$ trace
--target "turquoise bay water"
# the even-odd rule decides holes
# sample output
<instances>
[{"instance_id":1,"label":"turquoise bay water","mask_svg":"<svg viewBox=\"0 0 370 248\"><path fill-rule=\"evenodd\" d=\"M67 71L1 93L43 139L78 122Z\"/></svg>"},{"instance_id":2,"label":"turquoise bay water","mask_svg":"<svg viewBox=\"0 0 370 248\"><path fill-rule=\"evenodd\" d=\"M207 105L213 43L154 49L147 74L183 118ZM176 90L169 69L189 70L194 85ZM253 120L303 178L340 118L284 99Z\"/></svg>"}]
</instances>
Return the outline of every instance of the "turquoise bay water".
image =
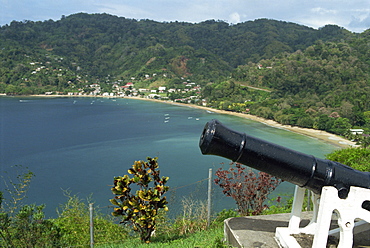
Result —
<instances>
[{"instance_id":1,"label":"turquoise bay water","mask_svg":"<svg viewBox=\"0 0 370 248\"><path fill-rule=\"evenodd\" d=\"M45 213L51 217L56 217L56 208L68 199L63 195L65 190L84 199L91 195L96 206L100 206L103 212L111 212L106 206L110 205L108 200L113 197L110 190L114 176L125 174L135 160L145 160L147 156L158 157L161 175L171 177L168 184L172 190L168 195L173 211L178 210L182 197L185 196L203 200L207 198L207 182L202 179L208 178L208 171L211 167L214 172L225 163L224 167L228 166L229 161L220 157L202 155L198 146L200 136L206 122L212 119L218 119L230 128L309 154L322 158L336 147L311 138L242 118L214 113L194 108L168 104L130 99L78 98L34 98L0 97L0 172L7 171L11 175L15 173L11 166L21 165L30 169L36 176L32 181L28 196L27 203L46 204ZM234 201L224 196L218 186L214 185L213 196L213 210L218 211L235 207ZM293 194L293 186L287 182L278 187L277 193L286 193ZM0 190L4 190L3 182Z\"/></svg>"}]
</instances>

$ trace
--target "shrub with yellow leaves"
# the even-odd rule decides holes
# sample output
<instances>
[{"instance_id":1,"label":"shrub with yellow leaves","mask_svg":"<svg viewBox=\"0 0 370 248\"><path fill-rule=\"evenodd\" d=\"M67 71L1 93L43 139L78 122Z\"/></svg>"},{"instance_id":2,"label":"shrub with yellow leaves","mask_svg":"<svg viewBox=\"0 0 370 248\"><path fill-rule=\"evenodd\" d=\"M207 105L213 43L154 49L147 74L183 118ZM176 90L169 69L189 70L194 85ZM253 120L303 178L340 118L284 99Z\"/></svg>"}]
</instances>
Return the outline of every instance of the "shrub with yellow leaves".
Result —
<instances>
[{"instance_id":1,"label":"shrub with yellow leaves","mask_svg":"<svg viewBox=\"0 0 370 248\"><path fill-rule=\"evenodd\" d=\"M165 186L170 177L164 177L160 178L159 174L160 174L157 157L153 158L147 157L147 161L135 161L131 168L127 172L133 176L131 177L128 175L114 177L114 185L112 188L112 193L116 195L110 202L115 205L113 216L122 216L122 221L120 223L132 225L134 231L139 232L141 241L148 243L150 242L151 235L155 229L155 226L158 213L160 209L168 210L166 197L162 195L169 190L169 186ZM131 193L133 184L136 184L138 188L135 194Z\"/></svg>"}]
</instances>

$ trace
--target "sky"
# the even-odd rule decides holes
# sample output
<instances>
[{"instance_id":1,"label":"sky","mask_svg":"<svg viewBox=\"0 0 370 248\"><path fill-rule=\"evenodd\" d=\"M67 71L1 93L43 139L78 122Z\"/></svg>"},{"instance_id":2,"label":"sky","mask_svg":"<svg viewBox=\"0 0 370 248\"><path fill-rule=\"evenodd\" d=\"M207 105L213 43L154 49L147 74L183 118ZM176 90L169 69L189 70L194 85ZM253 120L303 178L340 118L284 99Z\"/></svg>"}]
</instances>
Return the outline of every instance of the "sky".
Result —
<instances>
[{"instance_id":1,"label":"sky","mask_svg":"<svg viewBox=\"0 0 370 248\"><path fill-rule=\"evenodd\" d=\"M264 18L291 22L318 29L328 24L334 24L356 33L360 33L370 28L370 0L264 0L160 0L0 0L0 26L10 24L12 20L20 21L29 20L33 21L56 20L61 19L62 15L66 16L77 13L105 13L137 20L146 19L162 22L178 21L183 22L197 23L208 20L221 20L233 24Z\"/></svg>"}]
</instances>

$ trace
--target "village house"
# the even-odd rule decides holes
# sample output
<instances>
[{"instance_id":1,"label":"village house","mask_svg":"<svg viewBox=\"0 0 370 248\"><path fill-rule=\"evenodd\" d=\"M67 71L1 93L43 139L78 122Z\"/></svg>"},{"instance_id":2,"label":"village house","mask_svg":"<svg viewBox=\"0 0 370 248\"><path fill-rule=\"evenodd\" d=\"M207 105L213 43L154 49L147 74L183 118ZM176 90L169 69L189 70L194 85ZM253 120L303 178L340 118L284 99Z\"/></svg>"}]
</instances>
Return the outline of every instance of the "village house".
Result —
<instances>
[{"instance_id":1,"label":"village house","mask_svg":"<svg viewBox=\"0 0 370 248\"><path fill-rule=\"evenodd\" d=\"M162 86L163 87L159 87L158 90L160 93L164 93L162 92L166 91L166 87Z\"/></svg>"},{"instance_id":2,"label":"village house","mask_svg":"<svg viewBox=\"0 0 370 248\"><path fill-rule=\"evenodd\" d=\"M162 97L160 95L156 94L150 94L149 93L148 98L153 99L159 99Z\"/></svg>"},{"instance_id":3,"label":"village house","mask_svg":"<svg viewBox=\"0 0 370 248\"><path fill-rule=\"evenodd\" d=\"M92 84L89 86L92 88L99 89L100 91L100 85L96 83Z\"/></svg>"},{"instance_id":4,"label":"village house","mask_svg":"<svg viewBox=\"0 0 370 248\"><path fill-rule=\"evenodd\" d=\"M355 135L359 134L359 135L363 134L364 130L362 129L350 129L351 134Z\"/></svg>"}]
</instances>

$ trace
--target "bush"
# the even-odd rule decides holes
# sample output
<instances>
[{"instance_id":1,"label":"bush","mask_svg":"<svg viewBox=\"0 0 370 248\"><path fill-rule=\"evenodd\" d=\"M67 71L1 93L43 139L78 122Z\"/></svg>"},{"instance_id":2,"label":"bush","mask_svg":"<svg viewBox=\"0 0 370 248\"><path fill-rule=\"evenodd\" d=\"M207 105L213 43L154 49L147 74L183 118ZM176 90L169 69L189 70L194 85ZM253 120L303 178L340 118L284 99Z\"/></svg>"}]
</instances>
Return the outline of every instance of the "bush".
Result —
<instances>
[{"instance_id":1,"label":"bush","mask_svg":"<svg viewBox=\"0 0 370 248\"><path fill-rule=\"evenodd\" d=\"M256 173L250 169L246 170L248 168L237 163L231 163L229 170L222 170L221 168L216 171L216 176L215 183L219 185L223 190L224 195L232 197L235 200L238 207L238 210L241 215L256 215L261 214L263 210L268 206L263 204L266 201L267 197L281 182L281 180L263 172Z\"/></svg>"},{"instance_id":2,"label":"bush","mask_svg":"<svg viewBox=\"0 0 370 248\"><path fill-rule=\"evenodd\" d=\"M188 198L184 197L182 200L182 215L176 218L171 228L176 234L181 235L192 233L207 229L207 204L205 201L197 200L193 200L192 198Z\"/></svg>"},{"instance_id":3,"label":"bush","mask_svg":"<svg viewBox=\"0 0 370 248\"><path fill-rule=\"evenodd\" d=\"M294 198L293 195L279 195L278 197L273 199L269 200L269 208L265 209L264 210L262 214L265 215L275 214L286 213L290 213L291 211ZM302 209L307 210L307 197L304 198L304 203Z\"/></svg>"},{"instance_id":4,"label":"bush","mask_svg":"<svg viewBox=\"0 0 370 248\"><path fill-rule=\"evenodd\" d=\"M60 245L60 229L49 220L45 220L43 211L44 205L37 206L35 205L24 205L22 201L25 197L34 174L26 168L19 166L14 167L19 173L15 179L2 177L6 186L6 190L8 194L8 199L3 199L3 192L0 192L0 247L56 247Z\"/></svg>"},{"instance_id":5,"label":"bush","mask_svg":"<svg viewBox=\"0 0 370 248\"><path fill-rule=\"evenodd\" d=\"M370 171L370 149L364 148L348 148L344 149L338 150L326 155L326 158L330 160L338 162L349 166L355 169L362 171Z\"/></svg>"},{"instance_id":6,"label":"bush","mask_svg":"<svg viewBox=\"0 0 370 248\"><path fill-rule=\"evenodd\" d=\"M58 218L52 221L60 228L62 234L61 243L65 246L85 246L90 244L90 220L88 204L76 196L71 196L69 192L65 192L68 199L66 203L60 206L58 213ZM110 242L126 239L128 232L121 226L115 223L107 216L102 215L98 211L94 211L94 240L95 244Z\"/></svg>"},{"instance_id":7,"label":"bush","mask_svg":"<svg viewBox=\"0 0 370 248\"><path fill-rule=\"evenodd\" d=\"M218 213L213 223L217 226L223 225L225 220L229 218L240 217L239 213L236 211L232 209L227 209L229 210L223 209L222 211Z\"/></svg>"},{"instance_id":8,"label":"bush","mask_svg":"<svg viewBox=\"0 0 370 248\"><path fill-rule=\"evenodd\" d=\"M168 210L166 198L163 194L170 189L165 185L169 178L165 177L160 178L158 167L157 158L151 158L147 157L147 162L143 161L136 161L128 171L128 173L133 175L132 179L127 175L116 177L114 179L114 185L111 190L117 196L109 201L116 206L112 214L115 216L122 216L122 223L128 224L132 225L133 229L140 234L140 239L145 242L150 242L151 235L155 228L157 216L160 209ZM139 187L135 195L131 193L132 189L130 185L135 184Z\"/></svg>"}]
</instances>

